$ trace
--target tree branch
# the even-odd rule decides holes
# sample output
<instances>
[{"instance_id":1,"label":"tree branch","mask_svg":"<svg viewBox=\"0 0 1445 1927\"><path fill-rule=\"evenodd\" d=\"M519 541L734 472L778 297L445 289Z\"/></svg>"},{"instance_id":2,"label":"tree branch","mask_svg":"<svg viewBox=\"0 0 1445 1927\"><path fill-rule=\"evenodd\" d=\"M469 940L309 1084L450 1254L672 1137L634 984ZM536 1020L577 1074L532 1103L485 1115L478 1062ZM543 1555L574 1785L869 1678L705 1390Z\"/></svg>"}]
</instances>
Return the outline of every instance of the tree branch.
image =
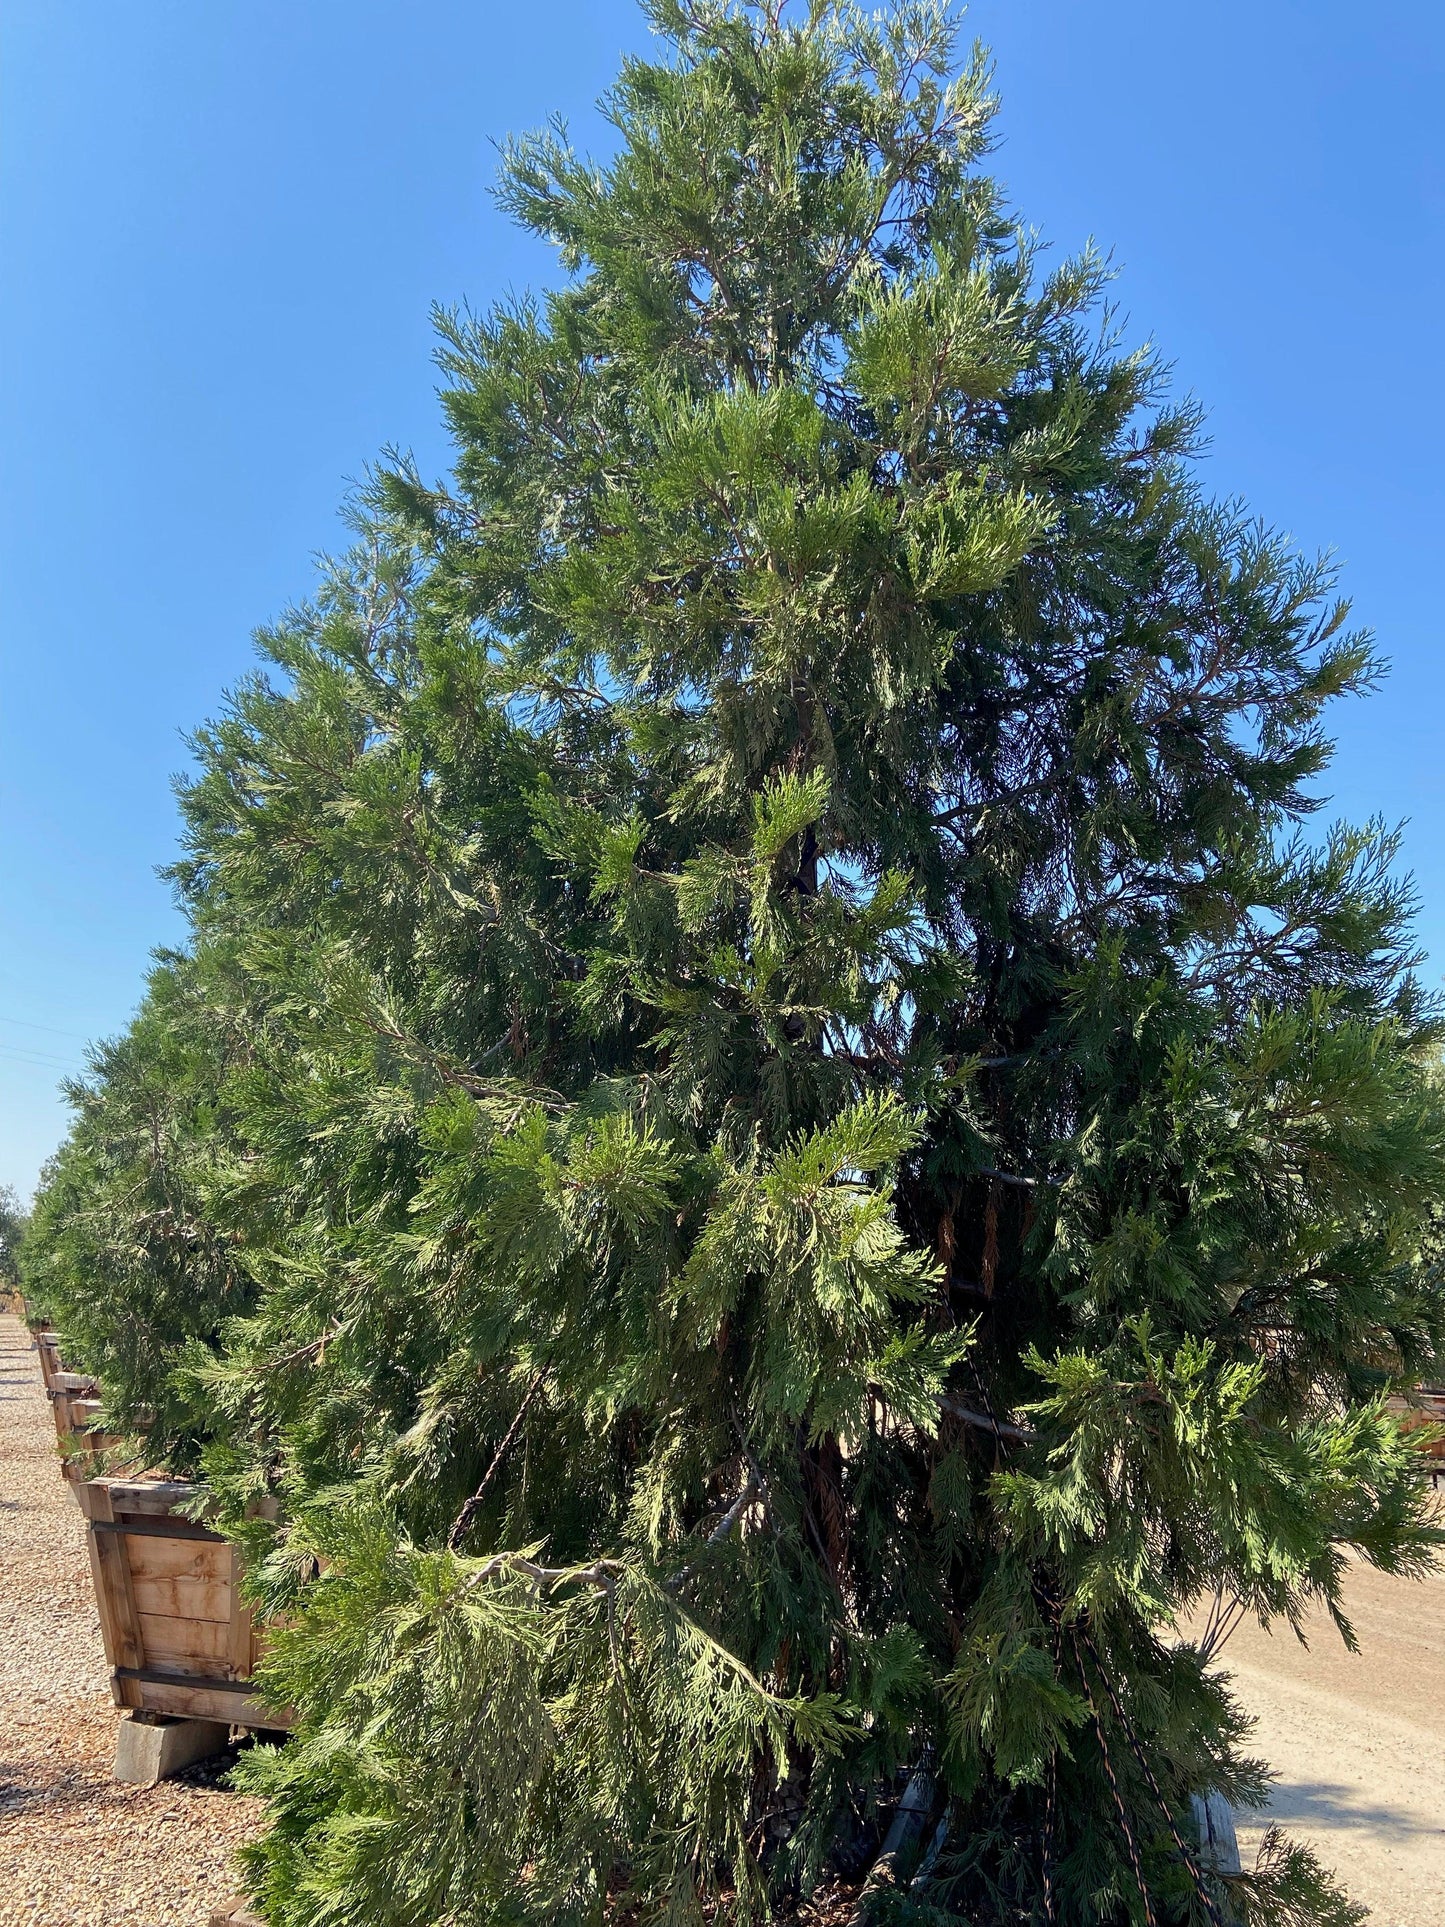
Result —
<instances>
[{"instance_id":1,"label":"tree branch","mask_svg":"<svg viewBox=\"0 0 1445 1927\"><path fill-rule=\"evenodd\" d=\"M1038 1435L1035 1431L996 1418L991 1414L979 1412L946 1395L940 1399L940 1409L961 1422L976 1428L991 1431L999 1438L1025 1444L1036 1442Z\"/></svg>"},{"instance_id":2,"label":"tree branch","mask_svg":"<svg viewBox=\"0 0 1445 1927\"><path fill-rule=\"evenodd\" d=\"M550 1360L545 1362L532 1381L517 1412L499 1445L477 1489L465 1503L453 1524L448 1537L448 1547L455 1551L481 1504L487 1490L517 1434L533 1401L550 1368Z\"/></svg>"}]
</instances>

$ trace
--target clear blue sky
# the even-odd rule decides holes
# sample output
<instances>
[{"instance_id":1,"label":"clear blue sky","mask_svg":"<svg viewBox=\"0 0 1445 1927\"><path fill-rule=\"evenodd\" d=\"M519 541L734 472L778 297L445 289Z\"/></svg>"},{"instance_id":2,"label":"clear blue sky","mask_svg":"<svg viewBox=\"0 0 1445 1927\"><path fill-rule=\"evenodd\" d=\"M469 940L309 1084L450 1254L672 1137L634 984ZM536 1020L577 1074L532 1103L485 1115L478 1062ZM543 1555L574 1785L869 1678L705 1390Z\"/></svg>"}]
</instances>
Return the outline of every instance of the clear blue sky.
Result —
<instances>
[{"instance_id":1,"label":"clear blue sky","mask_svg":"<svg viewBox=\"0 0 1445 1927\"><path fill-rule=\"evenodd\" d=\"M170 778L186 761L181 739L248 664L250 630L308 591L314 552L339 543L338 499L383 444L411 445L428 468L445 463L430 361L429 303L490 300L552 274L549 257L509 229L488 198L496 138L562 111L580 146L606 141L593 107L622 50L647 38L631 0L6 0L0 30L0 1179L26 1191L65 1127L55 1080L134 1008L150 948L181 933L156 867L175 847ZM1434 981L1445 972L1440 643L1445 215L1445 10L1424 0L1217 0L1208 7L1125 0L976 0L965 25L994 48L1004 106L996 167L1025 218L1063 249L1092 235L1115 252L1132 329L1158 341L1211 412L1210 486L1238 495L1307 548L1336 548L1357 607L1395 664L1384 694L1340 713L1332 791L1339 814L1405 818Z\"/></svg>"}]
</instances>

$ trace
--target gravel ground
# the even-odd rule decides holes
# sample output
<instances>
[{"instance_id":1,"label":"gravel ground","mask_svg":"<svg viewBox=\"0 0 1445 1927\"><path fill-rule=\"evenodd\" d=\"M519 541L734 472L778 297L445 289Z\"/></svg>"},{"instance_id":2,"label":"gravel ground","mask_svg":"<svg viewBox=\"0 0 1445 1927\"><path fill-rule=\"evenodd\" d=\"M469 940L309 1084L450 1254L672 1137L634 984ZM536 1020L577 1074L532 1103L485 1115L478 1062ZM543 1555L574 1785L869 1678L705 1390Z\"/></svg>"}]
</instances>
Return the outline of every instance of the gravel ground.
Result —
<instances>
[{"instance_id":1,"label":"gravel ground","mask_svg":"<svg viewBox=\"0 0 1445 1927\"><path fill-rule=\"evenodd\" d=\"M117 1785L110 1778L118 1716L111 1702L80 1513L58 1469L53 1424L28 1334L17 1319L0 1314L0 1927L204 1927L214 1907L239 1889L229 1861L236 1846L261 1830L261 1803L226 1792L217 1783L229 1762L207 1763L153 1789Z\"/></svg>"}]
</instances>

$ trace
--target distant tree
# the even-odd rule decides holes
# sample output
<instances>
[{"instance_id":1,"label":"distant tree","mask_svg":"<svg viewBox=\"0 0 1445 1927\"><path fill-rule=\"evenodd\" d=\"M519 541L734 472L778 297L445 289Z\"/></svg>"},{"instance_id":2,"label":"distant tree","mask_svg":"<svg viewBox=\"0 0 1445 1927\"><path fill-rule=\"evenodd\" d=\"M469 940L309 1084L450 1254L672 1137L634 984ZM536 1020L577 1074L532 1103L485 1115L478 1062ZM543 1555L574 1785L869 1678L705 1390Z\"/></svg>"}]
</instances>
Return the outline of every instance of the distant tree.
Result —
<instances>
[{"instance_id":1,"label":"distant tree","mask_svg":"<svg viewBox=\"0 0 1445 1927\"><path fill-rule=\"evenodd\" d=\"M1442 1344L1431 1213L1445 1186L1445 1126L1392 839L1376 829L1304 835L1328 752L1321 711L1378 673L1323 570L1197 488L1197 417L1111 329L1096 257L1045 267L982 172L991 108L981 59L956 75L948 18L920 3L883 15L655 0L666 56L628 62L610 102L616 158L584 164L556 130L509 149L503 200L560 251L567 284L545 300L441 322L456 473L438 487L393 462L357 513L357 548L262 646L270 664L199 737L178 882L195 943L77 1096L79 1124L36 1213L55 1294L81 1302L108 1367L139 1304L173 1398L273 1615L269 1687L299 1713L296 1738L247 1766L276 1823L248 1860L260 1908L277 1927L746 1919L872 1872L865 1905L895 1921L1344 1923L1358 1916L1304 1851L1276 1839L1248 1875L1220 1882L1201 1868L1190 1796L1260 1801L1266 1781L1212 1657L1232 1620L1342 1611L1343 1551L1413 1573L1437 1546L1417 1458L1383 1407ZM1183 1640L1174 1619L1210 1607L1206 1634Z\"/></svg>"},{"instance_id":2,"label":"distant tree","mask_svg":"<svg viewBox=\"0 0 1445 1927\"><path fill-rule=\"evenodd\" d=\"M109 1424L122 1431L144 1424L153 1454L180 1470L194 1467L201 1440L213 1431L205 1392L171 1376L188 1342L216 1343L222 1320L250 1310L256 1292L237 1255L244 1237L227 1197L239 1171L225 1098L227 1028L216 998L202 996L195 963L176 956L157 963L142 1010L124 1037L94 1049L89 1073L66 1087L75 1115L70 1135L42 1176L19 1268L29 1297L64 1326L67 1358L101 1375ZM254 1200L245 1200L246 1220L257 1229Z\"/></svg>"},{"instance_id":3,"label":"distant tree","mask_svg":"<svg viewBox=\"0 0 1445 1927\"><path fill-rule=\"evenodd\" d=\"M19 1249L26 1225L26 1215L14 1190L9 1187L0 1187L0 1290L17 1290L20 1284L19 1263Z\"/></svg>"}]
</instances>

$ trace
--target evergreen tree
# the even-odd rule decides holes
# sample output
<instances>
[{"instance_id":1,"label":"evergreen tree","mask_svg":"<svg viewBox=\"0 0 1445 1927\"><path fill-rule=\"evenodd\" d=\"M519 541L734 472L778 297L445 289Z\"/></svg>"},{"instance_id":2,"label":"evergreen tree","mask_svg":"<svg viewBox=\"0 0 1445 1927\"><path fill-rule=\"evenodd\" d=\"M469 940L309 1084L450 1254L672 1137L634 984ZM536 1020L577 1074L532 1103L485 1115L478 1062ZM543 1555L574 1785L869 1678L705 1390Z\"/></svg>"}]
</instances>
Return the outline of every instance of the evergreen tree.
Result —
<instances>
[{"instance_id":1,"label":"evergreen tree","mask_svg":"<svg viewBox=\"0 0 1445 1927\"><path fill-rule=\"evenodd\" d=\"M1430 1214L1445 1174L1445 1126L1392 839L1377 828L1304 835L1328 752L1322 708L1378 673L1328 577L1194 480L1198 417L1111 328L1098 258L1045 265L982 171L992 105L980 56L958 73L947 16L907 0L890 14L653 0L664 57L628 62L609 101L616 157L585 164L557 128L507 151L503 200L561 252L566 284L544 300L441 323L455 474L433 487L401 460L381 471L316 602L262 638L270 664L199 737L177 882L195 928L127 1041L98 1062L26 1258L90 1313L89 1346L182 1455L193 1438L277 1632L267 1674L298 1735L248 1768L276 1816L249 1869L276 1926L748 1918L873 1871L866 1904L891 1918L1058 1922L1344 1922L1355 1916L1307 1854L1276 1839L1250 1874L1221 1882L1200 1867L1190 1795L1263 1796L1240 1714L1210 1662L1235 1617L1337 1616L1345 1550L1408 1574L1436 1545L1417 1459L1383 1408L1442 1344ZM162 1242L144 1175L180 1206L195 1259ZM176 1123L173 1155L142 1145L143 1091ZM132 1257L87 1286L88 1237ZM149 1306L146 1376L117 1340ZM1205 1635L1180 1639L1176 1616L1212 1601Z\"/></svg>"},{"instance_id":2,"label":"evergreen tree","mask_svg":"<svg viewBox=\"0 0 1445 1927\"><path fill-rule=\"evenodd\" d=\"M14 1191L9 1187L0 1187L0 1290L13 1291L19 1287L19 1250L26 1224L26 1216Z\"/></svg>"},{"instance_id":3,"label":"evergreen tree","mask_svg":"<svg viewBox=\"0 0 1445 1927\"><path fill-rule=\"evenodd\" d=\"M203 993L196 964L180 955L159 958L141 1012L124 1036L91 1052L90 1072L65 1086L75 1116L70 1135L44 1173L19 1260L22 1280L32 1305L63 1321L66 1360L82 1358L102 1378L108 1427L122 1433L146 1432L148 1456L179 1471L194 1470L199 1444L211 1431L205 1402L193 1385L171 1378L178 1350L189 1339L216 1345L223 1319L244 1314L254 1303L254 1288L238 1249L261 1225L231 1133L223 1089L228 1050L236 1045L220 998Z\"/></svg>"}]
</instances>

